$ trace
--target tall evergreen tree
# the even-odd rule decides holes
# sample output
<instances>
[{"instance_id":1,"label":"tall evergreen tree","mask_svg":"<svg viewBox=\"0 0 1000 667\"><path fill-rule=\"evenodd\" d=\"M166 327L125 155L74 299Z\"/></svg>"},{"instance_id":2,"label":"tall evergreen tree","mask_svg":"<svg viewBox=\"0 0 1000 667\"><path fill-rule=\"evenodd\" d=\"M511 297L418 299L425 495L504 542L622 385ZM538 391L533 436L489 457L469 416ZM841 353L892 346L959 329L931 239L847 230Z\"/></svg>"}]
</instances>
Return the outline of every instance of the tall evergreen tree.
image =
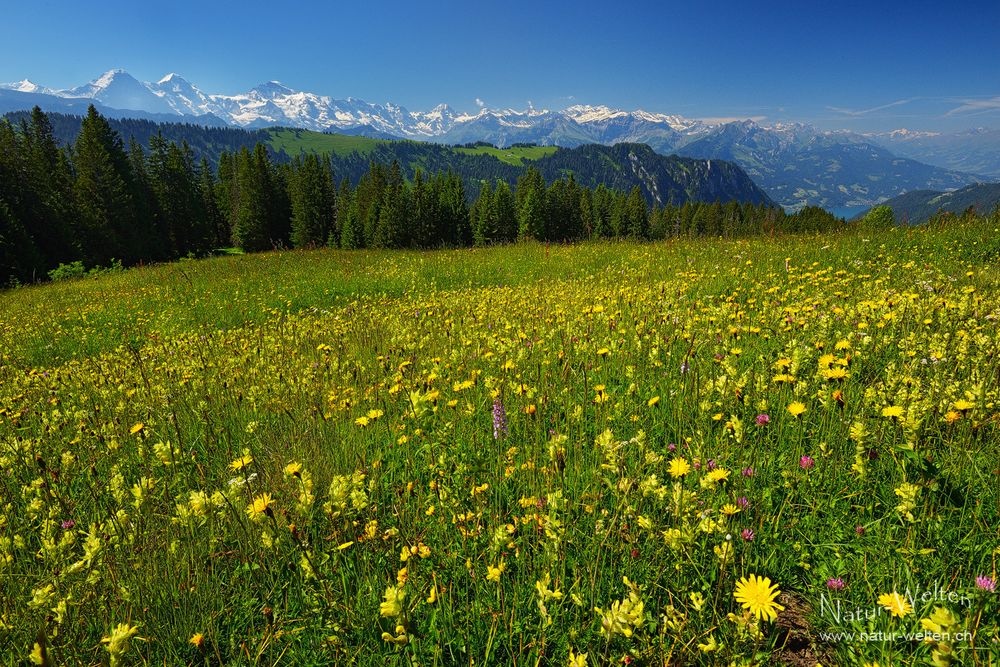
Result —
<instances>
[{"instance_id":1,"label":"tall evergreen tree","mask_svg":"<svg viewBox=\"0 0 1000 667\"><path fill-rule=\"evenodd\" d=\"M292 217L291 222L291 240L293 247L299 248L322 245L326 243L332 227L334 210L333 204L334 196L329 178L329 173L315 154L307 154L303 159L293 162L289 183L289 195L291 202Z\"/></svg>"},{"instance_id":2,"label":"tall evergreen tree","mask_svg":"<svg viewBox=\"0 0 1000 667\"><path fill-rule=\"evenodd\" d=\"M117 258L129 263L138 259L140 242L135 227L135 214L130 189L131 176L127 158L120 138L104 119L91 104L83 121L74 149L76 173L74 193L80 217L79 234L82 255L89 263L104 265Z\"/></svg>"},{"instance_id":3,"label":"tall evergreen tree","mask_svg":"<svg viewBox=\"0 0 1000 667\"><path fill-rule=\"evenodd\" d=\"M237 204L233 212L233 242L244 250L250 252L270 249L272 245L270 234L270 207L267 199L271 191L271 177L269 164L263 145L258 145L252 154L244 148L238 156L236 168L236 180L238 191Z\"/></svg>"},{"instance_id":4,"label":"tall evergreen tree","mask_svg":"<svg viewBox=\"0 0 1000 667\"><path fill-rule=\"evenodd\" d=\"M649 213L648 208L639 186L634 186L629 195L626 204L626 217L627 233L630 238L639 239L643 239L648 238L649 230Z\"/></svg>"},{"instance_id":5,"label":"tall evergreen tree","mask_svg":"<svg viewBox=\"0 0 1000 667\"><path fill-rule=\"evenodd\" d=\"M515 197L506 181L498 180L491 202L492 214L496 227L496 235L499 242L509 243L517 240L518 226L518 216Z\"/></svg>"}]
</instances>

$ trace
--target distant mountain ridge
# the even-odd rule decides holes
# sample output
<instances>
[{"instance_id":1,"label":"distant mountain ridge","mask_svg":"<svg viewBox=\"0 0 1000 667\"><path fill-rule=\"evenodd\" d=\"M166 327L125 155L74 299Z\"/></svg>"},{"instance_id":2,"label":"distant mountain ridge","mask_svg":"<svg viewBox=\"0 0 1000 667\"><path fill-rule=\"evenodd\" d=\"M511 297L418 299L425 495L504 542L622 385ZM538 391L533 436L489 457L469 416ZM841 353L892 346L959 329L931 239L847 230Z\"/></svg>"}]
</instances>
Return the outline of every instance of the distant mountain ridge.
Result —
<instances>
[{"instance_id":1,"label":"distant mountain ridge","mask_svg":"<svg viewBox=\"0 0 1000 667\"><path fill-rule=\"evenodd\" d=\"M159 134L169 141L186 142L198 156L216 165L222 151L233 153L263 142L278 161L288 161L303 152L315 152L329 155L337 178L346 178L355 185L372 163L399 163L406 179L412 179L417 168L427 173L454 171L465 181L469 196L478 192L480 181L501 179L513 185L529 166L534 166L550 182L571 173L580 185L595 188L599 185L626 192L637 185L650 205L679 205L689 201L710 202L714 201L774 205L774 201L737 165L721 160L704 160L658 154L645 144L585 145L571 149L557 148L535 158L505 162L488 152L428 142L374 139L276 128L249 130L234 128L209 128L189 124L157 123L141 119L109 119L110 126L121 135L127 145L132 138L147 148L150 138ZM80 130L81 118L54 113L48 116L55 136L61 144L73 144ZM7 114L14 123L26 118L26 112Z\"/></svg>"},{"instance_id":2,"label":"distant mountain ridge","mask_svg":"<svg viewBox=\"0 0 1000 667\"><path fill-rule=\"evenodd\" d=\"M940 167L981 175L990 180L1000 180L1000 129L976 128L959 132L950 133L916 132L903 129L891 132L866 135L872 141L899 155Z\"/></svg>"},{"instance_id":3,"label":"distant mountain ridge","mask_svg":"<svg viewBox=\"0 0 1000 667\"><path fill-rule=\"evenodd\" d=\"M958 216L971 207L980 215L990 214L1000 203L1000 183L981 183L957 190L946 192L923 190L910 192L887 201L883 204L893 209L896 222L902 224L920 224L927 221L940 212L952 213Z\"/></svg>"},{"instance_id":4,"label":"distant mountain ridge","mask_svg":"<svg viewBox=\"0 0 1000 667\"><path fill-rule=\"evenodd\" d=\"M658 153L737 162L779 203L791 209L813 204L830 208L874 204L912 189L954 189L980 180L974 175L898 157L871 138L848 132L827 132L802 124L763 125L752 121L712 122L640 110L628 111L601 106L575 105L560 111L530 108L524 110L480 108L474 113L457 112L444 103L428 111L411 111L393 103L375 104L350 97L343 99L294 90L276 81L265 82L244 93L233 95L208 94L174 72L155 82L140 82L123 70L110 70L90 83L65 90L47 88L26 80L0 86L0 111L22 110L38 103L44 110L80 114L79 106L90 100L100 104L102 112L121 117L128 108L133 116L163 121L172 119L212 126L227 125L251 129L281 126L383 138L399 138L455 144L483 141L503 147L518 143L574 147L592 144L645 143Z\"/></svg>"}]
</instances>

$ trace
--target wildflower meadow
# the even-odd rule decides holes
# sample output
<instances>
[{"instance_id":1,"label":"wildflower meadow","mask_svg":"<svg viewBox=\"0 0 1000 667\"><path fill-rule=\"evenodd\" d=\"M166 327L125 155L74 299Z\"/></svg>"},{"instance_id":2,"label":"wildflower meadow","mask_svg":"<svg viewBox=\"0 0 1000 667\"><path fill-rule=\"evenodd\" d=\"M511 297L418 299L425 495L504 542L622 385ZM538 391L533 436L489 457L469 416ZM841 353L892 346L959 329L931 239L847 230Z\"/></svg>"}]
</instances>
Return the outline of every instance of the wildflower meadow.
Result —
<instances>
[{"instance_id":1,"label":"wildflower meadow","mask_svg":"<svg viewBox=\"0 0 1000 667\"><path fill-rule=\"evenodd\" d=\"M1000 665L1000 231L996 216L927 227L736 240L684 239L653 243L532 244L432 252L315 250L186 261L0 292L0 663L10 665L773 665Z\"/></svg>"}]
</instances>

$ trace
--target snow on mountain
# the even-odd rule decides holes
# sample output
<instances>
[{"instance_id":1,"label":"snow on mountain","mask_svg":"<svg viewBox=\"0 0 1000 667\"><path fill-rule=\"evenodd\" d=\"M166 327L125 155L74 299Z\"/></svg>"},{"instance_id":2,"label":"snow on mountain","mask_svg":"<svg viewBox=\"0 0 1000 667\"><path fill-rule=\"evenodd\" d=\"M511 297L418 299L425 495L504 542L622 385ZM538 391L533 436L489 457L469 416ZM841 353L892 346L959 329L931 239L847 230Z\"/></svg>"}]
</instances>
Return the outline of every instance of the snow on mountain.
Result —
<instances>
[{"instance_id":1,"label":"snow on mountain","mask_svg":"<svg viewBox=\"0 0 1000 667\"><path fill-rule=\"evenodd\" d=\"M429 111L410 111L392 103L376 104L350 97L342 99L295 90L277 81L264 82L244 93L232 95L208 94L176 73L170 73L155 82L140 82L122 69L114 69L83 86L57 91L41 87L27 80L1 86L14 90L52 94L64 98L91 99L113 108L187 116L215 115L232 125L255 128L273 125L287 125L320 131L339 130L371 131L384 135L427 140L440 140L453 135L471 136L476 128L481 128L500 142L524 140L555 142L559 137L575 144L589 139L605 143L641 138L651 134L663 135L686 134L703 132L707 126L699 121L671 115L579 105L560 111L536 109L530 104L523 110L482 108L473 113L457 112L444 103ZM546 131L555 133L555 138L546 139Z\"/></svg>"},{"instance_id":2,"label":"snow on mountain","mask_svg":"<svg viewBox=\"0 0 1000 667\"><path fill-rule=\"evenodd\" d=\"M177 113L169 104L154 93L150 85L142 83L123 70L115 69L106 72L96 79L82 86L60 91L52 91L55 95L67 98L91 98L111 108L161 113Z\"/></svg>"},{"instance_id":3,"label":"snow on mountain","mask_svg":"<svg viewBox=\"0 0 1000 667\"><path fill-rule=\"evenodd\" d=\"M0 84L0 89L5 89L28 93L52 94L50 89L40 86L27 79L22 80L17 82L5 84Z\"/></svg>"},{"instance_id":4,"label":"snow on mountain","mask_svg":"<svg viewBox=\"0 0 1000 667\"><path fill-rule=\"evenodd\" d=\"M198 88L177 74L171 72L155 83L149 83L145 84L152 92L166 102L175 113L182 115L201 115L207 113L216 113L217 109L212 100Z\"/></svg>"}]
</instances>

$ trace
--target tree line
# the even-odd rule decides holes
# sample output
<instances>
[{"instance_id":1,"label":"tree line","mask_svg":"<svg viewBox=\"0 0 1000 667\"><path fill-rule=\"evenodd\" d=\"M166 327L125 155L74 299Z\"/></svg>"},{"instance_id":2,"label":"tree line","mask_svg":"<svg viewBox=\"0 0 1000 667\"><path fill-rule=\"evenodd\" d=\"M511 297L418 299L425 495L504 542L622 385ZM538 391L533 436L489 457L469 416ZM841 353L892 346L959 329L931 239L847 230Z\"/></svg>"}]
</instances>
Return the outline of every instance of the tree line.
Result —
<instances>
[{"instance_id":1,"label":"tree line","mask_svg":"<svg viewBox=\"0 0 1000 667\"><path fill-rule=\"evenodd\" d=\"M62 148L47 115L37 108L18 122L0 121L0 279L3 283L37 281L62 264L77 261L87 266L131 265L207 254L218 248L236 246L248 252L290 247L389 248L486 245L529 239L560 242L597 238L657 239L684 236L732 236L832 229L843 223L822 209L808 208L793 215L766 205L712 202L650 207L638 185L628 192L579 186L571 172L547 182L540 171L531 167L507 178L480 179L471 193L463 177L451 170L426 173L417 168L409 180L397 160L389 164L372 161L356 180L342 174L338 182L331 157L303 154L286 163L275 160L263 143L220 154L217 167L196 158L191 146L151 134L146 149L132 138L127 146L105 118L91 106L72 145Z\"/></svg>"}]
</instances>

